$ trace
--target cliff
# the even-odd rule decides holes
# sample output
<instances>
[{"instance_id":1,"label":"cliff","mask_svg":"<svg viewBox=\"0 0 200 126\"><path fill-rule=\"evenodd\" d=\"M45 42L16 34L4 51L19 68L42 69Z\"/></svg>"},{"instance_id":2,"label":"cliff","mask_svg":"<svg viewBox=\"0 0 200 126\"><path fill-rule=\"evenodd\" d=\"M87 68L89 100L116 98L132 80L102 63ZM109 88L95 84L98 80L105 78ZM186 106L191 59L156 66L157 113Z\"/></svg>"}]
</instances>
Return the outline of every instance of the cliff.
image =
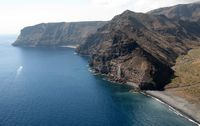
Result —
<instances>
[{"instance_id":1,"label":"cliff","mask_svg":"<svg viewBox=\"0 0 200 126\"><path fill-rule=\"evenodd\" d=\"M84 42L85 40L88 36L89 35L96 32L97 29L103 26L106 22L98 21L93 21L91 22L78 22L64 23L66 22L60 23L50 23L44 24L46 23L39 24L34 26L26 27L23 29L22 29L20 34L16 41L12 44L15 46L54 46L73 45L77 45Z\"/></svg>"},{"instance_id":2,"label":"cliff","mask_svg":"<svg viewBox=\"0 0 200 126\"><path fill-rule=\"evenodd\" d=\"M170 18L164 15L135 13L128 10L123 13L115 17L109 22L101 28L97 30L97 32L87 38L86 43L82 44L77 50L80 54L89 55L91 56L90 66L95 72L103 74L112 80L124 83L127 82L131 82L138 85L142 90L155 90L163 90L164 86L169 83L171 78L173 75L173 71L171 68L175 63L177 57L183 54L186 54L188 50L189 50L200 45L200 24L196 21L191 22L186 20Z\"/></svg>"}]
</instances>

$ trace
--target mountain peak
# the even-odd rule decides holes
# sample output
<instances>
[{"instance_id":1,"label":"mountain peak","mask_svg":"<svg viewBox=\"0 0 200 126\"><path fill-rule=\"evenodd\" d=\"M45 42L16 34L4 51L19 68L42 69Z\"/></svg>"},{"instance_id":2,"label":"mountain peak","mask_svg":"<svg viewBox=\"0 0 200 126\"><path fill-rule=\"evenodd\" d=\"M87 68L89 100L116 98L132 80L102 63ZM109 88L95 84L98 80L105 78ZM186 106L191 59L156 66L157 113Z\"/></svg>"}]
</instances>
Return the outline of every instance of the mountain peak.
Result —
<instances>
[{"instance_id":1,"label":"mountain peak","mask_svg":"<svg viewBox=\"0 0 200 126\"><path fill-rule=\"evenodd\" d=\"M130 10L126 10L121 14L119 15L129 15L134 14L134 12Z\"/></svg>"},{"instance_id":2,"label":"mountain peak","mask_svg":"<svg viewBox=\"0 0 200 126\"><path fill-rule=\"evenodd\" d=\"M133 11L127 9L128 10L126 10L122 13L133 13Z\"/></svg>"}]
</instances>

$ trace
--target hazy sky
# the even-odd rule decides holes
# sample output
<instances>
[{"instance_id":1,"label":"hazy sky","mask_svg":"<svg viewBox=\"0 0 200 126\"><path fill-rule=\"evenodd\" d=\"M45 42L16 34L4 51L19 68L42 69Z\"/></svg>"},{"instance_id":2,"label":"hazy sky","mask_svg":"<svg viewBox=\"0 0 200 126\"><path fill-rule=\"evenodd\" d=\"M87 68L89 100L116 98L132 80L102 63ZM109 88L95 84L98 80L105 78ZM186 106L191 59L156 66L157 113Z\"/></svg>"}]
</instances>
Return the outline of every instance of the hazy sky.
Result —
<instances>
[{"instance_id":1,"label":"hazy sky","mask_svg":"<svg viewBox=\"0 0 200 126\"><path fill-rule=\"evenodd\" d=\"M133 11L140 12L146 12L153 9L166 6L169 6L182 3L189 3L198 1L200 0L0 0L0 34L19 34L20 30L24 27L44 22L44 23L49 22L62 22L81 21L104 20L110 20L114 16L128 9Z\"/></svg>"}]
</instances>

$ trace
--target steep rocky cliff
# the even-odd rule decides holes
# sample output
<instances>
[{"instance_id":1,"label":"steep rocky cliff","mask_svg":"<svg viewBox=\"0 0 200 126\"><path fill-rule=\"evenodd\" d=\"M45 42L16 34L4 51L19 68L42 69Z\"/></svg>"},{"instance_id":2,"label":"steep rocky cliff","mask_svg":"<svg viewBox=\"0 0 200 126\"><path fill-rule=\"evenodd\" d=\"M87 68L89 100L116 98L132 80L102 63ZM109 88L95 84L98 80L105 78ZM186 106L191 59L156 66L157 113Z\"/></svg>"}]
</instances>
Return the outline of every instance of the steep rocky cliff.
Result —
<instances>
[{"instance_id":1,"label":"steep rocky cliff","mask_svg":"<svg viewBox=\"0 0 200 126\"><path fill-rule=\"evenodd\" d=\"M93 70L98 73L104 74L110 79L120 82L131 82L137 84L142 89L157 89L162 90L167 83L169 83L170 79L173 75L173 71L171 68L175 63L176 58L180 55L185 54L189 50L194 47L200 45L200 24L196 22L191 22L184 20L177 20L169 18L163 15L156 15L139 13L135 13L128 10L123 13L115 17L109 22L101 28L97 30L97 32L87 38L86 43L82 44L77 50L80 54L91 55L90 65Z\"/></svg>"},{"instance_id":2,"label":"steep rocky cliff","mask_svg":"<svg viewBox=\"0 0 200 126\"><path fill-rule=\"evenodd\" d=\"M96 32L97 29L101 27L106 23L104 22L98 21L95 21L91 22L80 22L64 23L66 22L60 23L48 23L46 24L44 23L33 26L27 27L21 30L21 32L19 36L15 42L14 41L13 45L18 46L53 46L72 45L76 45L84 42L85 40L88 36L89 35Z\"/></svg>"}]
</instances>

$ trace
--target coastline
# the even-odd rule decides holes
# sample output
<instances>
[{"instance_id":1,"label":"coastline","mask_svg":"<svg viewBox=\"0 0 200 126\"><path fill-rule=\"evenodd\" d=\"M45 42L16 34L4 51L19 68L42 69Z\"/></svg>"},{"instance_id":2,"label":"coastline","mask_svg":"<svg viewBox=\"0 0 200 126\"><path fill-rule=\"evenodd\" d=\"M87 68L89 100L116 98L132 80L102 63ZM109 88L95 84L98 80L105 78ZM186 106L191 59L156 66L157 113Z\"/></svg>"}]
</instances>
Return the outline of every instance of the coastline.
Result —
<instances>
[{"instance_id":1,"label":"coastline","mask_svg":"<svg viewBox=\"0 0 200 126\"><path fill-rule=\"evenodd\" d=\"M173 93L169 90L164 90L166 91L141 91L139 92L154 99L163 104L167 105L172 111L178 115L183 117L187 119L192 122L198 126L200 126L200 106L196 107L198 106L189 102L185 99L172 94ZM138 86L138 85L134 83L130 82L125 83L125 84L130 86L137 90Z\"/></svg>"},{"instance_id":2,"label":"coastline","mask_svg":"<svg viewBox=\"0 0 200 126\"><path fill-rule=\"evenodd\" d=\"M67 48L71 48L75 49L79 46L77 45L68 45L64 46L60 46L60 47Z\"/></svg>"},{"instance_id":3,"label":"coastline","mask_svg":"<svg viewBox=\"0 0 200 126\"><path fill-rule=\"evenodd\" d=\"M196 107L198 106L189 102L185 99L178 96L172 94L172 91L168 90L162 91L143 91L135 90L142 94L152 98L163 104L168 106L170 110L177 114L177 115L187 119L187 120L192 122L198 126L200 126L200 106ZM126 82L125 85L127 85L133 88L133 89L137 89L139 88L137 84L130 82ZM112 81L107 78L105 79L104 77L104 80L114 82L116 81ZM92 73L94 73L94 71L93 71L89 68L88 70ZM99 75L99 74L93 74L95 75Z\"/></svg>"},{"instance_id":4,"label":"coastline","mask_svg":"<svg viewBox=\"0 0 200 126\"><path fill-rule=\"evenodd\" d=\"M171 94L170 91L147 91L143 92L140 92L143 94L153 98L160 102L169 106L172 111L173 111L178 115L183 117L194 123L198 126L200 126L200 105L199 107L195 106L195 104L190 103L183 98L178 97Z\"/></svg>"}]
</instances>

